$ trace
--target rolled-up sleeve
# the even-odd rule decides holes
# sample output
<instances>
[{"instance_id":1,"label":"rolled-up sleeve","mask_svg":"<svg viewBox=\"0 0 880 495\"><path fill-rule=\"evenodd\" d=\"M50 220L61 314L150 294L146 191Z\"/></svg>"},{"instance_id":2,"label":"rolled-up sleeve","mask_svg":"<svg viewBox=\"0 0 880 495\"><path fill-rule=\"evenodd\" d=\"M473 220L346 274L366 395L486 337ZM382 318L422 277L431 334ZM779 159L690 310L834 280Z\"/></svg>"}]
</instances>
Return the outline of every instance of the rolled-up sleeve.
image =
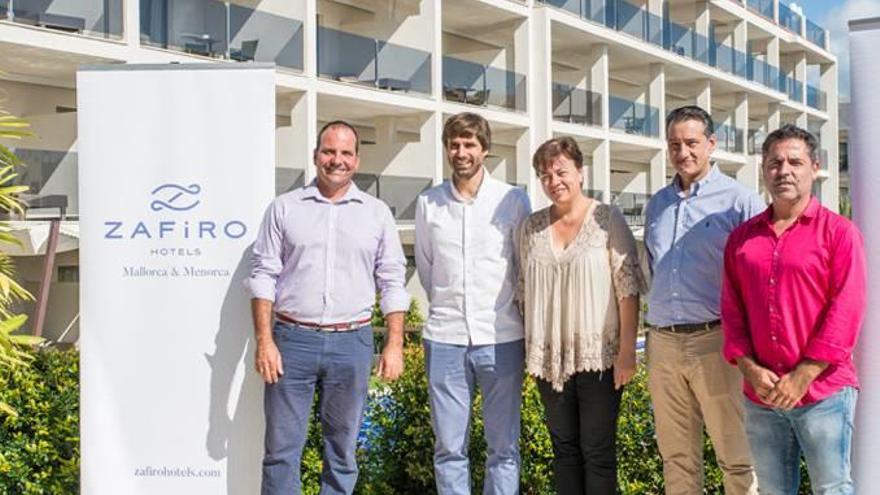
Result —
<instances>
[{"instance_id":1,"label":"rolled-up sleeve","mask_svg":"<svg viewBox=\"0 0 880 495\"><path fill-rule=\"evenodd\" d=\"M405 312L409 309L410 297L405 288L406 261L393 216L387 207L383 207L382 233L375 261L375 277L377 288L381 295L380 306L383 313Z\"/></svg>"},{"instance_id":2,"label":"rolled-up sleeve","mask_svg":"<svg viewBox=\"0 0 880 495\"><path fill-rule=\"evenodd\" d=\"M740 358L753 355L753 348L749 331L747 314L737 270L736 259L736 251L739 245L738 236L735 231L729 238L725 247L721 301L721 316L723 332L722 356L733 365Z\"/></svg>"},{"instance_id":3,"label":"rolled-up sleeve","mask_svg":"<svg viewBox=\"0 0 880 495\"><path fill-rule=\"evenodd\" d=\"M804 355L808 359L835 364L850 359L863 321L866 302L866 263L862 237L853 224L849 224L839 232L831 257L829 300L827 310L817 333L813 335L807 344Z\"/></svg>"},{"instance_id":4,"label":"rolled-up sleeve","mask_svg":"<svg viewBox=\"0 0 880 495\"><path fill-rule=\"evenodd\" d=\"M275 301L277 279L282 270L283 265L282 258L282 245L283 241L282 224L283 213L280 209L280 204L277 200L271 203L264 215L256 240L253 245L251 260L251 274L244 282L245 287L249 290L253 298Z\"/></svg>"}]
</instances>

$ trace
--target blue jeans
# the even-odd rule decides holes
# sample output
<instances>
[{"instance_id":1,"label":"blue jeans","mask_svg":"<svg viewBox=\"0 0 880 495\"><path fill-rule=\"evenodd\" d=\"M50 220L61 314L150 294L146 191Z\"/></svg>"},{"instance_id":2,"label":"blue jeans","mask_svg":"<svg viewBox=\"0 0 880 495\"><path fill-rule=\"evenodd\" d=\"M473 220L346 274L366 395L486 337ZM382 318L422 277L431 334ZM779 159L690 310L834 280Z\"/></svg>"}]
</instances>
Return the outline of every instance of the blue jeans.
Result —
<instances>
[{"instance_id":1,"label":"blue jeans","mask_svg":"<svg viewBox=\"0 0 880 495\"><path fill-rule=\"evenodd\" d=\"M483 494L512 495L519 492L519 478L520 458L518 442L520 433L520 412L524 364L524 340L492 345L470 346L439 343L424 339L432 422L435 438L434 466L438 495L467 495L471 494L468 452L470 425L470 412L476 384L480 387L483 398L483 416L488 452Z\"/></svg>"},{"instance_id":2,"label":"blue jeans","mask_svg":"<svg viewBox=\"0 0 880 495\"><path fill-rule=\"evenodd\" d=\"M321 332L278 321L273 330L273 337L282 357L284 374L277 384L266 384L264 405L266 422L265 449L262 472L262 495L301 494L300 468L302 451L305 444L315 389L319 390L324 462L321 478L321 495L352 494L355 486L358 472L355 456L357 437L361 424L373 358L373 330L369 325L350 332Z\"/></svg>"},{"instance_id":3,"label":"blue jeans","mask_svg":"<svg viewBox=\"0 0 880 495\"><path fill-rule=\"evenodd\" d=\"M799 470L800 455L803 451L814 495L846 495L855 493L850 473L850 455L857 390L847 386L831 396L818 402L786 411L763 407L746 398L746 427L758 479L759 493L769 495L797 495L800 481Z\"/></svg>"}]
</instances>

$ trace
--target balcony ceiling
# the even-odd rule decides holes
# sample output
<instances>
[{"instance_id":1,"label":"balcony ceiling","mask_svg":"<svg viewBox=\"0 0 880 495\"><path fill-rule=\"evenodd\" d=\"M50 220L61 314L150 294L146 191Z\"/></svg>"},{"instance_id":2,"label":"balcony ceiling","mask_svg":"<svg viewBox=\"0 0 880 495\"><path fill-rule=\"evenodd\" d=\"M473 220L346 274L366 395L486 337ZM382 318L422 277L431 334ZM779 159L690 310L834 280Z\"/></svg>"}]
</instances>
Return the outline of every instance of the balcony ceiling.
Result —
<instances>
[{"instance_id":1,"label":"balcony ceiling","mask_svg":"<svg viewBox=\"0 0 880 495\"><path fill-rule=\"evenodd\" d=\"M324 121L342 119L366 126L373 126L376 119L386 117L394 117L398 119L402 128L409 129L413 127L418 130L417 123L428 117L428 113L415 110L362 99L357 100L333 95L318 94L318 119Z\"/></svg>"},{"instance_id":2,"label":"balcony ceiling","mask_svg":"<svg viewBox=\"0 0 880 495\"><path fill-rule=\"evenodd\" d=\"M115 61L98 57L88 56L14 44L0 42L0 78L4 79L68 87L75 87L75 76L78 66L85 64L113 63Z\"/></svg>"},{"instance_id":3,"label":"balcony ceiling","mask_svg":"<svg viewBox=\"0 0 880 495\"><path fill-rule=\"evenodd\" d=\"M505 10L499 9L483 3L469 0L445 0L443 3L442 22L443 31L497 46L502 47L512 45L515 31L526 19Z\"/></svg>"}]
</instances>

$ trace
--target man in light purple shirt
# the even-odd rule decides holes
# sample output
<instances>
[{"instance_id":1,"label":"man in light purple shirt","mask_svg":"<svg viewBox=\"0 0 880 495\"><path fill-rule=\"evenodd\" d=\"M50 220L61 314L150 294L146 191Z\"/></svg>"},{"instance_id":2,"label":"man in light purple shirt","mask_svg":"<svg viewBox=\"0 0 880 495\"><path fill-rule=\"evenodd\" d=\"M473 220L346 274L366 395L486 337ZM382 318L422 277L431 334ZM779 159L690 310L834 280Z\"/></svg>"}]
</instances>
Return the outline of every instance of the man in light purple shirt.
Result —
<instances>
[{"instance_id":1,"label":"man in light purple shirt","mask_svg":"<svg viewBox=\"0 0 880 495\"><path fill-rule=\"evenodd\" d=\"M301 493L300 466L316 386L320 391L320 415L323 427L324 463L321 479L321 494L352 494L357 478L355 448L365 402L373 354L373 336L370 324L371 311L378 288L389 331L386 345L379 359L377 374L387 380L395 380L402 372L403 317L411 299L405 290L405 260L391 211L383 202L359 190L351 180L359 166L357 130L344 121L334 121L321 128L314 156L317 177L311 184L279 196L269 205L253 248L252 273L246 283L252 294L252 310L256 341L255 367L266 383L265 396L266 433L261 495Z\"/></svg>"}]
</instances>

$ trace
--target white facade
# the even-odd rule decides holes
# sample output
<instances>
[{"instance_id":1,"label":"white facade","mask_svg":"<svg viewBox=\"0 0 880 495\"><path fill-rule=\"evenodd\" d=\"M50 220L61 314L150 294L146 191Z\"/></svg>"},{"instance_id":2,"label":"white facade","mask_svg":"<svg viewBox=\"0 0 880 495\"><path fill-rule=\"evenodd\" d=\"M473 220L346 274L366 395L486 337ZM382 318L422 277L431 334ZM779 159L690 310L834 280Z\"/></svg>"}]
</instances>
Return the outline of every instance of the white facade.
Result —
<instances>
[{"instance_id":1,"label":"white facade","mask_svg":"<svg viewBox=\"0 0 880 495\"><path fill-rule=\"evenodd\" d=\"M6 94L5 109L30 121L36 136L8 143L29 165L20 178L36 195L67 195L69 216L78 216L75 70L82 63L237 63L250 60L276 63L276 188L279 193L314 177L311 156L318 129L325 122L341 118L353 122L362 133L359 185L388 202L395 212L405 244L411 244L415 198L420 191L449 177L440 137L445 118L465 109L483 114L492 124L493 144L488 165L494 177L526 187L536 207L546 204L531 169L531 154L545 139L566 134L578 140L588 161L588 190L619 203L638 233L641 205L673 175L665 156L663 119L667 111L684 104L699 104L713 113L720 142L715 158L725 172L758 190L761 137L790 121L820 134L824 175L816 193L834 211L838 204L837 64L827 47L828 33L788 10L780 0L251 0L60 0L45 2L0 0L0 87ZM47 336L58 336L78 312L70 281L53 284ZM38 281L40 256L22 258L24 279ZM422 291L413 275L409 288L418 296ZM76 253L58 260L76 266ZM33 210L29 218L52 212Z\"/></svg>"}]
</instances>

